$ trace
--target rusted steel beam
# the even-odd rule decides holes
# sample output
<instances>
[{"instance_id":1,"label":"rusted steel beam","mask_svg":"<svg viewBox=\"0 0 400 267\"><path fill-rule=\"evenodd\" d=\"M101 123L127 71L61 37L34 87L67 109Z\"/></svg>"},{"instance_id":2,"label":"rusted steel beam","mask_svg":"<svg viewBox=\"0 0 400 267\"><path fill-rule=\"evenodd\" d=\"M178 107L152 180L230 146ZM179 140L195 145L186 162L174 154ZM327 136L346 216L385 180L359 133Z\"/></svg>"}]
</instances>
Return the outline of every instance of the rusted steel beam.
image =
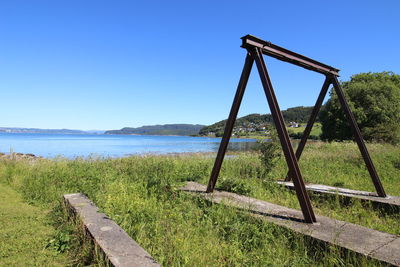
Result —
<instances>
[{"instance_id":1,"label":"rusted steel beam","mask_svg":"<svg viewBox=\"0 0 400 267\"><path fill-rule=\"evenodd\" d=\"M386 194L380 180L370 156L365 144L360 130L358 126L354 116L346 100L343 92L336 76L332 75L331 77L333 86L338 97L340 103L343 110L346 115L352 129L355 139L371 177L374 185L377 192L378 196L382 197L386 197Z\"/></svg>"},{"instance_id":2,"label":"rusted steel beam","mask_svg":"<svg viewBox=\"0 0 400 267\"><path fill-rule=\"evenodd\" d=\"M322 105L325 97L329 88L329 85L332 83L330 77L326 76L325 80L322 87L319 95L316 102L311 114L308 122L303 134L302 138L297 148L296 152L296 156L297 160L299 160L306 143L311 131L316 119ZM285 181L290 181L291 179L288 172Z\"/></svg>"},{"instance_id":3,"label":"rusted steel beam","mask_svg":"<svg viewBox=\"0 0 400 267\"><path fill-rule=\"evenodd\" d=\"M304 218L307 223L312 223L317 221L307 192L305 186L296 158L295 154L291 145L288 133L284 121L283 116L279 107L267 69L262 54L261 48L253 48L248 50L254 58L258 69L259 74L270 109L284 154L289 170L290 175L293 179L297 196L299 201Z\"/></svg>"},{"instance_id":4,"label":"rusted steel beam","mask_svg":"<svg viewBox=\"0 0 400 267\"><path fill-rule=\"evenodd\" d=\"M364 142L359 129L344 96L337 78L339 70L283 48L257 38L253 36L248 35L242 38L243 43L242 46L248 50L245 62L235 96L225 128L224 133L212 171L207 188L207 192L213 192L222 164L244 93L254 61L255 61L276 128L289 170L288 177L292 178L304 219L308 223L316 222L316 218L297 161L300 157L317 116L330 84L333 84L342 107L351 125L357 143L365 162L379 196L384 197L386 196ZM298 148L295 155L292 147L282 114L280 110L266 66L264 61L263 54L324 74L326 78L321 90Z\"/></svg>"},{"instance_id":5,"label":"rusted steel beam","mask_svg":"<svg viewBox=\"0 0 400 267\"><path fill-rule=\"evenodd\" d=\"M223 137L220 144L216 159L214 164L209 182L207 188L207 192L213 192L216 183L222 164L232 132L234 125L240 106L244 93L250 74L254 61L253 57L247 54L244 65L235 96L230 112L229 117L226 123Z\"/></svg>"},{"instance_id":6,"label":"rusted steel beam","mask_svg":"<svg viewBox=\"0 0 400 267\"><path fill-rule=\"evenodd\" d=\"M255 47L260 48L263 54L276 58L283 61L288 62L301 67L320 73L325 74L331 74L339 77L339 69L330 66L309 58L286 49L266 41L260 39L251 35L247 35L242 38L242 47L248 49Z\"/></svg>"}]
</instances>

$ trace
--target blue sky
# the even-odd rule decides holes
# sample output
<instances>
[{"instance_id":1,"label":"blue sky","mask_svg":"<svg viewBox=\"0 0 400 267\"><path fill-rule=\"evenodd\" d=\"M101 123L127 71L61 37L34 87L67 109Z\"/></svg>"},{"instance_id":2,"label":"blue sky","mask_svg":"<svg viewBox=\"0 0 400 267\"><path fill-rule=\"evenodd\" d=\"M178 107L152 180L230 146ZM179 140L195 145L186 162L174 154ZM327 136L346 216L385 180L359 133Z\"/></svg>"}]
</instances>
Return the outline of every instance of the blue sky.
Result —
<instances>
[{"instance_id":1,"label":"blue sky","mask_svg":"<svg viewBox=\"0 0 400 267\"><path fill-rule=\"evenodd\" d=\"M128 126L175 123L190 123L209 124L227 118L244 61L245 50L240 47L240 36L251 34L340 69L341 80L348 80L351 75L362 72L393 71L400 74L400 0L376 1L184 1L128 1L76 0L22 1L0 1L0 84L2 112L0 118L0 126L9 127L65 128L76 129L116 129ZM270 58L265 58L281 109L302 105L313 105L323 82L323 76ZM270 113L257 73L254 67L239 115L246 115L250 113Z\"/></svg>"}]
</instances>

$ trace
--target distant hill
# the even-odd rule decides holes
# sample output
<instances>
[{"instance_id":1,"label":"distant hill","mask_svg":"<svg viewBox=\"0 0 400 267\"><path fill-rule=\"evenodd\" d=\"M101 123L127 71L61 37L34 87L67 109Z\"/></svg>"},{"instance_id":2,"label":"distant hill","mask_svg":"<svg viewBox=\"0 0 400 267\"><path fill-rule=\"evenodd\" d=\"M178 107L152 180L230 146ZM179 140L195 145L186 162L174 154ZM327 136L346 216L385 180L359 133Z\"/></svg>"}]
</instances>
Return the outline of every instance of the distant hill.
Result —
<instances>
[{"instance_id":1,"label":"distant hill","mask_svg":"<svg viewBox=\"0 0 400 267\"><path fill-rule=\"evenodd\" d=\"M74 130L66 129L47 129L31 128L27 128L7 127L0 127L0 133L41 133L62 134L91 134L93 133L100 134L104 132L100 131L95 131L97 132L91 131Z\"/></svg>"},{"instance_id":2,"label":"distant hill","mask_svg":"<svg viewBox=\"0 0 400 267\"><path fill-rule=\"evenodd\" d=\"M206 125L180 124L167 124L165 125L155 125L138 127L136 128L126 127L119 130L110 130L105 132L105 134L126 134L149 135L195 135L199 134L200 129L201 129Z\"/></svg>"},{"instance_id":3,"label":"distant hill","mask_svg":"<svg viewBox=\"0 0 400 267\"><path fill-rule=\"evenodd\" d=\"M273 123L273 119L271 114L251 114L237 119L235 123L235 127L250 128L255 129L253 130L261 129ZM286 123L293 122L302 123L306 123L310 116L313 107L308 107L301 106L297 107L290 108L282 111L283 116ZM218 122L211 125L205 127L200 130L199 135L207 135L213 133L220 135L220 133L224 131L226 120L223 120Z\"/></svg>"}]
</instances>

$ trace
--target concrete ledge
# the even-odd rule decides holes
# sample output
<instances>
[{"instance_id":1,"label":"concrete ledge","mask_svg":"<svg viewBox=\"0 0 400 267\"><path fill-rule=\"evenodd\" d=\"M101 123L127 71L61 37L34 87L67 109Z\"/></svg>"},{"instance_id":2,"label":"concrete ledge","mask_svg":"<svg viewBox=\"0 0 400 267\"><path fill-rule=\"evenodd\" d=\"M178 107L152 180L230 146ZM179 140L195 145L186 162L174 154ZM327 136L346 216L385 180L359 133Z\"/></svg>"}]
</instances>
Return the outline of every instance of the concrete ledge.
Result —
<instances>
[{"instance_id":1,"label":"concrete ledge","mask_svg":"<svg viewBox=\"0 0 400 267\"><path fill-rule=\"evenodd\" d=\"M205 193L207 186L193 182L189 182L181 190L194 194L199 195L212 202L216 203L220 203L247 211L251 214L265 220L332 245L336 245L355 252L365 256L370 257L389 264L400 266L400 236L389 234L346 222L337 220L322 216L317 216L317 223L309 224L304 222L301 211L285 207L248 197L232 193L216 190L212 193Z\"/></svg>"},{"instance_id":2,"label":"concrete ledge","mask_svg":"<svg viewBox=\"0 0 400 267\"><path fill-rule=\"evenodd\" d=\"M350 198L356 198L365 201L369 201L373 203L384 207L388 207L396 209L400 209L400 197L394 196L380 197L375 193L371 192L348 189L337 187L330 186L317 184L306 184L306 190L317 193L322 194L331 194L335 195L336 194L343 197ZM294 189L293 182L279 181L277 183L285 186L290 189Z\"/></svg>"},{"instance_id":3,"label":"concrete ledge","mask_svg":"<svg viewBox=\"0 0 400 267\"><path fill-rule=\"evenodd\" d=\"M112 265L116 267L138 266L148 267L161 266L141 247L121 228L104 214L98 212L98 208L84 195L80 193L75 194L68 194L63 196L65 204L74 212L83 223L86 229L94 240L95 244L98 245Z\"/></svg>"}]
</instances>

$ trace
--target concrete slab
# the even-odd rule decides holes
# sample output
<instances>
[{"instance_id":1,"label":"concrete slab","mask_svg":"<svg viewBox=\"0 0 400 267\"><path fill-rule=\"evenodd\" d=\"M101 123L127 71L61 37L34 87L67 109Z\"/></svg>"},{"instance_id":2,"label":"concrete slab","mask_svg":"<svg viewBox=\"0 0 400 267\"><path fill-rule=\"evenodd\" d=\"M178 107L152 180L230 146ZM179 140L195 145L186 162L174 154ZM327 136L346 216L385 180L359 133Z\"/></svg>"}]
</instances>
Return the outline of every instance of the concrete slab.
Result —
<instances>
[{"instance_id":1,"label":"concrete slab","mask_svg":"<svg viewBox=\"0 0 400 267\"><path fill-rule=\"evenodd\" d=\"M138 266L145 267L150 267L161 266L151 257L152 256L141 247L121 228L113 221L107 217L104 213L99 213L98 208L84 195L80 193L64 195L64 202L80 219L83 223L86 229L94 240L95 244L97 244L104 253L113 266L118 267Z\"/></svg>"},{"instance_id":2,"label":"concrete slab","mask_svg":"<svg viewBox=\"0 0 400 267\"><path fill-rule=\"evenodd\" d=\"M306 184L306 190L322 194L331 194L335 195L336 194L344 197L351 198L355 198L360 199L366 201L370 201L373 203L392 208L400 209L400 197L394 196L387 196L386 198L378 197L376 193L371 192L348 189L337 187L330 186L317 184ZM277 183L285 186L290 189L294 189L294 186L292 182L278 181Z\"/></svg>"},{"instance_id":3,"label":"concrete slab","mask_svg":"<svg viewBox=\"0 0 400 267\"><path fill-rule=\"evenodd\" d=\"M317 223L309 224L304 222L302 214L299 210L292 209L278 205L233 193L215 190L213 193L205 193L207 186L193 182L189 182L180 190L199 195L215 203L220 203L238 208L249 212L253 215L262 219L287 228L291 230L330 244L339 246L377 260L394 265L400 265L400 236L389 234L346 222L333 219L323 216L317 216Z\"/></svg>"},{"instance_id":4,"label":"concrete slab","mask_svg":"<svg viewBox=\"0 0 400 267\"><path fill-rule=\"evenodd\" d=\"M374 256L379 255L381 258L386 259L386 262L394 262L394 265L399 266L400 266L400 255L399 251L400 245L400 238L399 240L398 238L391 241L370 254L371 257L376 257Z\"/></svg>"}]
</instances>

